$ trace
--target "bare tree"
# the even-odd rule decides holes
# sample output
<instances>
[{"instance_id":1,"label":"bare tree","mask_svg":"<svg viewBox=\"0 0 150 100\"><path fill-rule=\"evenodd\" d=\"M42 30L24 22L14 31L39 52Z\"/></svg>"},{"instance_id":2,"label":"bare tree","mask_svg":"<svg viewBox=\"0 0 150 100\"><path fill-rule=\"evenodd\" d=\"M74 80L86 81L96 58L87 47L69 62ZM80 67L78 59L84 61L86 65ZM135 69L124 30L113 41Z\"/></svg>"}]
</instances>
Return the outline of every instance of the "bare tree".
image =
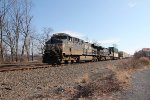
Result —
<instances>
[{"instance_id":1,"label":"bare tree","mask_svg":"<svg viewBox=\"0 0 150 100\"><path fill-rule=\"evenodd\" d=\"M34 54L36 54L37 53L37 49L34 48L37 48L37 45L36 45L38 42L39 41L37 37L36 38L37 34L36 36L37 33L35 31L31 31L33 32L30 34L30 40L31 38L30 42L31 48L30 46L31 55L32 57L31 58L33 62L34 58Z\"/></svg>"},{"instance_id":2,"label":"bare tree","mask_svg":"<svg viewBox=\"0 0 150 100\"><path fill-rule=\"evenodd\" d=\"M141 57L146 57L146 53L142 50L135 52L133 56L135 59L139 59Z\"/></svg>"},{"instance_id":3,"label":"bare tree","mask_svg":"<svg viewBox=\"0 0 150 100\"><path fill-rule=\"evenodd\" d=\"M20 47L18 47L20 32L20 28L21 18L21 14L20 9L21 11L20 6L19 8L17 2L15 6L17 7L13 10L15 11L14 14L14 18L15 16L14 21L14 26L15 40L15 44L16 42L15 47L15 55L16 57L15 58L17 63L18 59L18 48Z\"/></svg>"},{"instance_id":4,"label":"bare tree","mask_svg":"<svg viewBox=\"0 0 150 100\"><path fill-rule=\"evenodd\" d=\"M10 22L7 22L7 23L4 29L5 31L4 39L3 40L6 45L10 48L10 51L9 51L11 55L11 61L14 61L14 57L15 43L15 34L13 34L12 29L13 28L9 25L11 25Z\"/></svg>"},{"instance_id":5,"label":"bare tree","mask_svg":"<svg viewBox=\"0 0 150 100\"><path fill-rule=\"evenodd\" d=\"M4 31L5 27L5 26L7 19L8 13L11 7L15 0L0 0L0 58L2 62L4 59L3 54L4 50L3 45L4 47L3 39L4 41L3 36L5 33L5 29Z\"/></svg>"},{"instance_id":6,"label":"bare tree","mask_svg":"<svg viewBox=\"0 0 150 100\"><path fill-rule=\"evenodd\" d=\"M10 14L11 18L12 22L11 20L12 24L11 22L12 30L12 31L15 37L15 51L14 49L15 53L15 57L16 63L19 59L19 45L20 47L19 42L21 41L19 41L21 34L21 33L25 32L24 33L28 32L26 31L26 27L23 29L24 26L23 26L25 23L25 26L27 21L24 21L24 13L26 16L26 6L23 4L27 4L23 2L27 0L15 0L15 1L12 7L11 8ZM26 37L28 37L27 35ZM27 41L27 38L26 39Z\"/></svg>"},{"instance_id":7,"label":"bare tree","mask_svg":"<svg viewBox=\"0 0 150 100\"><path fill-rule=\"evenodd\" d=\"M3 32L4 25L5 21L4 23L6 12L6 4L5 0L1 0L0 3L1 3L0 8L0 58L3 63L4 58L3 60L3 36L4 32L3 34L4 30Z\"/></svg>"},{"instance_id":8,"label":"bare tree","mask_svg":"<svg viewBox=\"0 0 150 100\"><path fill-rule=\"evenodd\" d=\"M25 3L24 7L24 11L25 9L23 18L21 22L22 30L23 34L22 32L24 39L22 48L22 52L21 56L23 57L24 56L24 52L26 52L26 56L28 61L29 61L30 53L30 42L31 28L31 21L33 17L31 16L30 15L31 6L31 2L27 1L29 0L24 0L24 5Z\"/></svg>"},{"instance_id":9,"label":"bare tree","mask_svg":"<svg viewBox=\"0 0 150 100\"><path fill-rule=\"evenodd\" d=\"M0 61L3 61L4 59L4 52L7 57L9 57L10 54L11 61L19 61L20 54L22 56L26 56L28 61L29 61L30 53L31 37L32 27L31 29L32 19L34 17L30 16L31 7L32 3L30 0L0 0ZM8 54L8 55L6 54L7 52Z\"/></svg>"},{"instance_id":10,"label":"bare tree","mask_svg":"<svg viewBox=\"0 0 150 100\"><path fill-rule=\"evenodd\" d=\"M44 50L44 48L45 42L49 40L51 36L53 30L51 29L53 28L43 28L43 33L38 35L40 36L37 38L38 42L37 48L40 52L40 54L43 54Z\"/></svg>"}]
</instances>

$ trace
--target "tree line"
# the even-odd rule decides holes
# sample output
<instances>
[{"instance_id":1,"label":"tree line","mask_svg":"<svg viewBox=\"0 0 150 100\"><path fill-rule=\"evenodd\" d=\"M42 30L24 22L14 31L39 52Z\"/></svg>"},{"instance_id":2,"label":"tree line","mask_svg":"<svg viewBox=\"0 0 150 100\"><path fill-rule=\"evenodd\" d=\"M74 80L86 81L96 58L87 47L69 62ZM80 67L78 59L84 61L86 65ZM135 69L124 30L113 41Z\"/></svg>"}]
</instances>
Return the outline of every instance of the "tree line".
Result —
<instances>
[{"instance_id":1,"label":"tree line","mask_svg":"<svg viewBox=\"0 0 150 100\"><path fill-rule=\"evenodd\" d=\"M38 55L43 53L45 41L47 41L49 38L52 31L52 29L50 28L45 28L43 29L43 33L39 34L33 29L32 21L34 17L34 16L31 15L32 5L34 4L30 1L32 0L0 0L0 63L7 62L14 62L27 61L34 60L34 55L36 54Z\"/></svg>"}]
</instances>

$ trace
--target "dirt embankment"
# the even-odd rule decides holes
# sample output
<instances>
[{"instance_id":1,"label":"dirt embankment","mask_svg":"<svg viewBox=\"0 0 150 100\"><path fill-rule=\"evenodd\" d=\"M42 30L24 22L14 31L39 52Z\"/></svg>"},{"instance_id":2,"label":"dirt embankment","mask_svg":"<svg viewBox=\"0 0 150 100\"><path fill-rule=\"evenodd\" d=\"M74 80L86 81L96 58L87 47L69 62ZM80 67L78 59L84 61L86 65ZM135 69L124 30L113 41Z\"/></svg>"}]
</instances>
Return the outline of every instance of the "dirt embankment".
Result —
<instances>
[{"instance_id":1,"label":"dirt embankment","mask_svg":"<svg viewBox=\"0 0 150 100\"><path fill-rule=\"evenodd\" d=\"M60 67L52 67L40 69L34 69L22 71L20 71L4 72L0 73L0 99L13 100L17 100L15 99L22 100L70 100L102 100L119 100L123 97L121 97L121 92L119 91L124 91L128 85L130 78L130 76L133 71L128 69L129 70L123 71L124 67L120 69L120 66L124 65L124 61L126 60L116 60L112 61L107 61L91 63L87 63L79 65L68 65Z\"/></svg>"}]
</instances>

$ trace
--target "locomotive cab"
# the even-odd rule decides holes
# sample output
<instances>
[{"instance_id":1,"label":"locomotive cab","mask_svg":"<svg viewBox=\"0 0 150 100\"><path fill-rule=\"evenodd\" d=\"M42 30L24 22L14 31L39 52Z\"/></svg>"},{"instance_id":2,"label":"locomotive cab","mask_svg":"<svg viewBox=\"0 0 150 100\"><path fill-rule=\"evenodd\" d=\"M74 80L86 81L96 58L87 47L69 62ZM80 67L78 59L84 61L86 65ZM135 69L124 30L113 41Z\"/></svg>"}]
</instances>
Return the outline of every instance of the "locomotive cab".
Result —
<instances>
[{"instance_id":1,"label":"locomotive cab","mask_svg":"<svg viewBox=\"0 0 150 100\"><path fill-rule=\"evenodd\" d=\"M68 37L60 34L59 35L55 34L51 37L52 38L45 43L46 45L45 46L45 50L43 56L43 63L56 64L60 64L62 60L62 50L63 46L62 48L63 44L63 40L64 42L67 38Z\"/></svg>"}]
</instances>

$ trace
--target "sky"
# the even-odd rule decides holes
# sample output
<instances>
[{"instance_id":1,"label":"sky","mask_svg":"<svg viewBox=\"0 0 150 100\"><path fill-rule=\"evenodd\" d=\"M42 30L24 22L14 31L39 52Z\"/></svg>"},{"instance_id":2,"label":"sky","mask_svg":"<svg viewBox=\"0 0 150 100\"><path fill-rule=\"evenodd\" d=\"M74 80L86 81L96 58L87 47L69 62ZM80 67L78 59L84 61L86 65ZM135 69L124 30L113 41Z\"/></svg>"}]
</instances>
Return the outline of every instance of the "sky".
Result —
<instances>
[{"instance_id":1,"label":"sky","mask_svg":"<svg viewBox=\"0 0 150 100\"><path fill-rule=\"evenodd\" d=\"M124 51L129 53L132 54L136 51L137 51L143 48L147 48L150 47L150 38L149 40L150 34L150 0L33 0L32 14L33 16L33 24L36 30L36 31L40 32L44 27L49 27L53 29L53 33L61 32L65 32L78 37L85 40L95 41L99 42L102 46L106 47L111 46L115 43L120 51Z\"/></svg>"}]
</instances>

